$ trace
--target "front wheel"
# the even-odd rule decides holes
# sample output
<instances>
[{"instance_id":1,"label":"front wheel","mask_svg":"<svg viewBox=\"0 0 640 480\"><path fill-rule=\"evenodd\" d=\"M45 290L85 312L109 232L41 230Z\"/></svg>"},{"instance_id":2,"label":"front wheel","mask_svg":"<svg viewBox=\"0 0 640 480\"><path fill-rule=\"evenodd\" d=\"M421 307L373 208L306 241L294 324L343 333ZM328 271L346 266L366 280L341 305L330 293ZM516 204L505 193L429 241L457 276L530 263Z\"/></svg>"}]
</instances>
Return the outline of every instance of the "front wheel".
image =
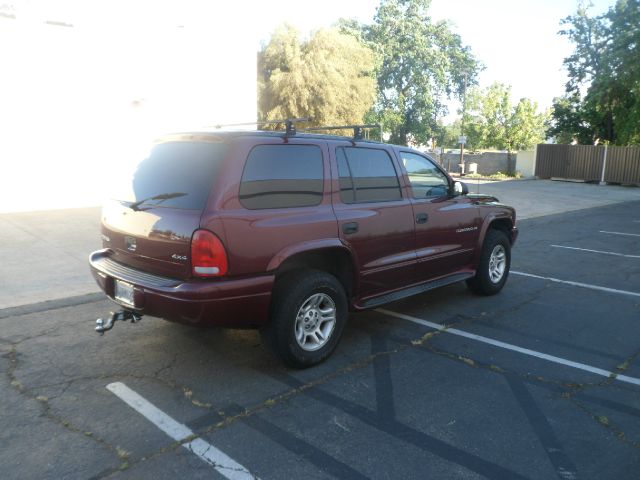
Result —
<instances>
[{"instance_id":1,"label":"front wheel","mask_svg":"<svg viewBox=\"0 0 640 480\"><path fill-rule=\"evenodd\" d=\"M305 368L322 362L331 354L338 344L348 316L347 299L342 284L333 276L323 271L308 270L291 274L276 285L269 324L261 330L263 340L283 363L294 368Z\"/></svg>"},{"instance_id":2,"label":"front wheel","mask_svg":"<svg viewBox=\"0 0 640 480\"><path fill-rule=\"evenodd\" d=\"M476 293L483 295L495 295L503 288L509 274L511 255L511 246L507 237L502 231L491 229L488 230L483 244L481 256L477 271L475 276L467 280L467 284L470 289Z\"/></svg>"}]
</instances>

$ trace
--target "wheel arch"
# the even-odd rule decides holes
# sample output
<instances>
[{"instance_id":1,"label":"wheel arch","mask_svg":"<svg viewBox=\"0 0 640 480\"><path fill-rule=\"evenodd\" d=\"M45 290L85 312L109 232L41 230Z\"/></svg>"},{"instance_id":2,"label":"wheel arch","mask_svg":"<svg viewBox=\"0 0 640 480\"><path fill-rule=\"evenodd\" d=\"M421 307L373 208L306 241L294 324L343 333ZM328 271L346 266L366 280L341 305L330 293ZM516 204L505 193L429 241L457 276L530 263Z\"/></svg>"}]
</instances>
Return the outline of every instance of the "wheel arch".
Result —
<instances>
[{"instance_id":1,"label":"wheel arch","mask_svg":"<svg viewBox=\"0 0 640 480\"><path fill-rule=\"evenodd\" d=\"M503 232L508 238L510 243L512 243L512 239L510 232L514 225L513 219L509 213L505 211L506 212L493 212L486 216L481 227L473 263L475 268L476 268L480 259L482 248L487 232L491 229L495 229Z\"/></svg>"},{"instance_id":2,"label":"wheel arch","mask_svg":"<svg viewBox=\"0 0 640 480\"><path fill-rule=\"evenodd\" d=\"M281 252L273 258L269 265L269 270L275 273L277 282L293 272L305 269L320 270L331 274L339 280L343 287L348 298L352 297L357 286L356 269L352 252L345 246L339 242L314 242L287 249L287 251Z\"/></svg>"}]
</instances>

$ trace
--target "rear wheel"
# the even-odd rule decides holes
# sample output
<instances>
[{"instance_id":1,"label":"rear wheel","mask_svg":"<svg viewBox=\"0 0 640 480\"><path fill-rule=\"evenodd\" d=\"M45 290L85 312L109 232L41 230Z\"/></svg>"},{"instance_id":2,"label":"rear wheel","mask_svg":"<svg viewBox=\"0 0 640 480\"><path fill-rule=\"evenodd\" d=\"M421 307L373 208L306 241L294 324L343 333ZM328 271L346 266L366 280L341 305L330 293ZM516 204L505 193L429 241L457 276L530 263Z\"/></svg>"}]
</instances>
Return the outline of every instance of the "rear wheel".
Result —
<instances>
[{"instance_id":1,"label":"rear wheel","mask_svg":"<svg viewBox=\"0 0 640 480\"><path fill-rule=\"evenodd\" d=\"M339 342L348 314L347 301L343 286L335 277L325 272L316 270L307 270L288 275L276 285L269 324L261 330L263 340L280 360L287 365L296 368L304 368L323 362L333 351Z\"/></svg>"},{"instance_id":2,"label":"rear wheel","mask_svg":"<svg viewBox=\"0 0 640 480\"><path fill-rule=\"evenodd\" d=\"M511 253L511 246L507 237L502 231L491 229L488 230L483 244L481 256L476 275L467 281L468 287L476 293L483 295L493 295L498 293L504 286L508 277L510 267Z\"/></svg>"}]
</instances>

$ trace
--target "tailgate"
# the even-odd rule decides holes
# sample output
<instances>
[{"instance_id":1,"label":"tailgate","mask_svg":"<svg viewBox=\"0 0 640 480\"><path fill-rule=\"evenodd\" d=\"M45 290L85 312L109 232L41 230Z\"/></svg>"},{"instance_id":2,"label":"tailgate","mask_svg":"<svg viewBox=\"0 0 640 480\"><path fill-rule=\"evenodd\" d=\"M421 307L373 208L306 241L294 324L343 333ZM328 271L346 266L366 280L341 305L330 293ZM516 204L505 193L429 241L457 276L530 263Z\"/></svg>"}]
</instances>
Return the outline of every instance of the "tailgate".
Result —
<instances>
[{"instance_id":1,"label":"tailgate","mask_svg":"<svg viewBox=\"0 0 640 480\"><path fill-rule=\"evenodd\" d=\"M226 151L226 146L218 137L202 135L180 134L161 139L151 150L146 158L131 164L131 171L122 173L111 200L104 206L102 220L103 246L113 252L112 259L125 265L147 272L172 278L185 279L191 276L190 252L192 235L199 227L201 217Z\"/></svg>"},{"instance_id":2,"label":"tailgate","mask_svg":"<svg viewBox=\"0 0 640 480\"><path fill-rule=\"evenodd\" d=\"M190 247L192 234L199 226L201 211L164 208L154 208L144 211L134 211L116 201L110 201L103 209L102 223L103 245L113 251L112 259L118 262L143 271L167 277L184 279L190 277Z\"/></svg>"}]
</instances>

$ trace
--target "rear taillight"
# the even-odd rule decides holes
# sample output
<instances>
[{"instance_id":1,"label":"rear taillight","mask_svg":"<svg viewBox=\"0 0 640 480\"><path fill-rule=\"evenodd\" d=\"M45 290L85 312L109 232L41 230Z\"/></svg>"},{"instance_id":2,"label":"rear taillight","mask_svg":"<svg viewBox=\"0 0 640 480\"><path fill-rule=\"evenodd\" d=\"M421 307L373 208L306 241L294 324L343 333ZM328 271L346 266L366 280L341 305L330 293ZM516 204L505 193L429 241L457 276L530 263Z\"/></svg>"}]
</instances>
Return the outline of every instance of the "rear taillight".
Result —
<instances>
[{"instance_id":1,"label":"rear taillight","mask_svg":"<svg viewBox=\"0 0 640 480\"><path fill-rule=\"evenodd\" d=\"M194 276L201 277L216 277L223 276L227 273L228 267L227 255L224 246L219 238L211 232L206 230L198 230L194 232L191 243L191 256L192 272Z\"/></svg>"}]
</instances>

